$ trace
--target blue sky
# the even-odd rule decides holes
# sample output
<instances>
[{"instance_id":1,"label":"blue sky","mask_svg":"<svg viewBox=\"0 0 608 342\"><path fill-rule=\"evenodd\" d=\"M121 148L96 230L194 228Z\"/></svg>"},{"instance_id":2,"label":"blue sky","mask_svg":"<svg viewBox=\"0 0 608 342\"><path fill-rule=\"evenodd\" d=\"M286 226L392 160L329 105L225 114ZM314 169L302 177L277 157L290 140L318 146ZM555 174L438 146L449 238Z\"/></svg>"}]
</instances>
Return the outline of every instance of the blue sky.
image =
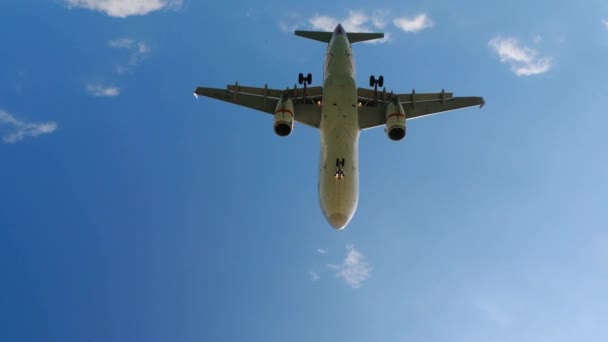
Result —
<instances>
[{"instance_id":1,"label":"blue sky","mask_svg":"<svg viewBox=\"0 0 608 342\"><path fill-rule=\"evenodd\" d=\"M0 2L0 209L0 341L605 341L608 336L608 167L605 106L608 45L608 5L603 1L511 1L507 2L385 1L380 9L368 1L242 2L221 3L185 0L36 0ZM381 129L363 132L360 141L360 197L358 210L346 230L338 232L328 226L317 204L318 132L299 124L288 139L274 136L271 116L207 99L194 100L192 92L196 85L222 87L229 83L280 88L295 84L298 72L312 73L314 86L321 79L324 44L293 36L292 29L324 29L341 21L348 30L384 31L389 38L377 44L356 44L357 80L364 86L371 74L384 76L388 90L430 92L446 89L458 96L484 96L488 105L408 122L408 136L400 143L391 142Z\"/></svg>"}]
</instances>

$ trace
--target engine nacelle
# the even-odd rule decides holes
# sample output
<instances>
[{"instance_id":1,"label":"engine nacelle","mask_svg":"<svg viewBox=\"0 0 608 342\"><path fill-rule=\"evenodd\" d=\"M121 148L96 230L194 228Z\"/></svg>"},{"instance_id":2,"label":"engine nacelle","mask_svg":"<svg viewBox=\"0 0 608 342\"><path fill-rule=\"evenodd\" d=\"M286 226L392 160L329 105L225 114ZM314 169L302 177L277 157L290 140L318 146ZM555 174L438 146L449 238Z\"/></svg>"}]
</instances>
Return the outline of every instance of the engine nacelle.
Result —
<instances>
[{"instance_id":1,"label":"engine nacelle","mask_svg":"<svg viewBox=\"0 0 608 342\"><path fill-rule=\"evenodd\" d=\"M386 120L386 131L389 138L394 141L398 141L403 139L406 134L406 116L403 108L400 102L398 97L394 97L387 105L385 120Z\"/></svg>"},{"instance_id":2,"label":"engine nacelle","mask_svg":"<svg viewBox=\"0 0 608 342\"><path fill-rule=\"evenodd\" d=\"M293 103L291 99L288 94L283 94L276 106L274 118L274 130L276 134L283 137L290 135L293 129L294 125L294 108Z\"/></svg>"}]
</instances>

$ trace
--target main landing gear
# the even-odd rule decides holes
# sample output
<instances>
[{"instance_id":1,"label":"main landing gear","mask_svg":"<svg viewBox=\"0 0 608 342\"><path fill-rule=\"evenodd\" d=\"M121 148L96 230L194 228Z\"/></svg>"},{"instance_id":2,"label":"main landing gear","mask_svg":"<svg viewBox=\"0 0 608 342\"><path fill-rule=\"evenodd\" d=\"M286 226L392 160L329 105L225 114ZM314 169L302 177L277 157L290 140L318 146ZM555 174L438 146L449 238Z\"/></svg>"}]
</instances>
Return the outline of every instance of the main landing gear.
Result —
<instances>
[{"instance_id":1,"label":"main landing gear","mask_svg":"<svg viewBox=\"0 0 608 342\"><path fill-rule=\"evenodd\" d=\"M370 78L370 87L375 87L375 90L377 90L377 87L383 87L384 81L384 80L383 76L379 76L377 80L374 75L371 75Z\"/></svg>"},{"instance_id":2,"label":"main landing gear","mask_svg":"<svg viewBox=\"0 0 608 342\"><path fill-rule=\"evenodd\" d=\"M341 179L345 176L344 169L345 164L345 160L343 157L342 159L338 158L336 160L336 166L335 175L334 175L336 179Z\"/></svg>"},{"instance_id":3,"label":"main landing gear","mask_svg":"<svg viewBox=\"0 0 608 342\"><path fill-rule=\"evenodd\" d=\"M306 103L307 101L307 85L310 85L312 82L312 77L311 73L307 73L306 78L303 73L299 73L298 78L298 82L301 86L303 83L303 93L302 98L303 96L303 102ZM296 88L294 85L294 89Z\"/></svg>"},{"instance_id":4,"label":"main landing gear","mask_svg":"<svg viewBox=\"0 0 608 342\"><path fill-rule=\"evenodd\" d=\"M311 73L308 73L306 77L304 77L303 73L299 73L298 80L298 82L301 86L303 83L306 87L307 83L309 86L312 82L312 77Z\"/></svg>"},{"instance_id":5,"label":"main landing gear","mask_svg":"<svg viewBox=\"0 0 608 342\"><path fill-rule=\"evenodd\" d=\"M384 83L384 77L380 76L376 79L374 75L370 75L370 87L374 87L374 95L373 104L376 105L378 101L378 87L383 87Z\"/></svg>"}]
</instances>

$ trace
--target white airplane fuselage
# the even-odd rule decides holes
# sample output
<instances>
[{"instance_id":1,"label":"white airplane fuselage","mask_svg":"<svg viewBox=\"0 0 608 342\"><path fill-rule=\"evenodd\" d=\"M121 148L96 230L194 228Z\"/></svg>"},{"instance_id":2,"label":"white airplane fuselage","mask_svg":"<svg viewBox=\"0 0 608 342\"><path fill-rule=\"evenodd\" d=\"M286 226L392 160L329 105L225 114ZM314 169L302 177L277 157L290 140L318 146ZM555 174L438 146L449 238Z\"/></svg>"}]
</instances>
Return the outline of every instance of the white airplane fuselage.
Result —
<instances>
[{"instance_id":1,"label":"white airplane fuselage","mask_svg":"<svg viewBox=\"0 0 608 342\"><path fill-rule=\"evenodd\" d=\"M320 143L321 143L318 190L321 209L329 223L336 229L341 229L345 227L354 215L358 201L358 141L360 132L358 118L357 88L355 78L355 65L351 46L345 33L340 29L335 32L328 46L324 68L323 96L320 127Z\"/></svg>"},{"instance_id":2,"label":"white airplane fuselage","mask_svg":"<svg viewBox=\"0 0 608 342\"><path fill-rule=\"evenodd\" d=\"M403 140L406 132L406 120L458 109L485 104L483 97L475 96L453 97L452 93L441 92L437 93L386 94L382 89L382 99L378 99L378 87L383 87L383 75L376 80L374 76L370 76L370 85L374 89L359 89L356 85L356 70L351 44L384 38L384 33L354 32L347 35L339 23L333 32L295 30L295 35L328 44L325 59L322 87L311 87L309 99L306 86L312 83L312 75L298 74L298 84L304 84L304 91L299 93L296 85L293 89L275 89L241 86L237 83L224 89L204 87L196 87L195 96L201 95L274 115L274 133L283 137L290 135L296 122L320 129L320 152L318 190L320 207L329 224L338 230L343 229L351 220L357 208L359 184L358 143L361 130L384 126L388 137L394 141ZM407 112L403 105L407 104Z\"/></svg>"}]
</instances>

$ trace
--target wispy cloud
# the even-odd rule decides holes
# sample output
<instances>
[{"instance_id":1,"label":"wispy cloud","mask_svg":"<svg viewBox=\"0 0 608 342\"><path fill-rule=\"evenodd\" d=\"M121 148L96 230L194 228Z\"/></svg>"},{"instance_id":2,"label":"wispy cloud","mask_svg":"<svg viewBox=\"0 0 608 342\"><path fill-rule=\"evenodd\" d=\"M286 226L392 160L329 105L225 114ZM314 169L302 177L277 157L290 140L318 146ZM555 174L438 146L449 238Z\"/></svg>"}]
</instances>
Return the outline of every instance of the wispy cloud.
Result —
<instances>
[{"instance_id":1,"label":"wispy cloud","mask_svg":"<svg viewBox=\"0 0 608 342\"><path fill-rule=\"evenodd\" d=\"M318 248L317 251L318 254L324 254L328 253L328 249L326 249Z\"/></svg>"},{"instance_id":2,"label":"wispy cloud","mask_svg":"<svg viewBox=\"0 0 608 342\"><path fill-rule=\"evenodd\" d=\"M18 119L6 111L0 110L0 126L2 134L3 143L15 143L20 141L27 137L36 137L43 134L49 134L55 131L57 127L57 123L53 122L39 123L26 122Z\"/></svg>"},{"instance_id":3,"label":"wispy cloud","mask_svg":"<svg viewBox=\"0 0 608 342\"><path fill-rule=\"evenodd\" d=\"M124 18L135 15L145 15L149 13L163 9L171 9L176 10L182 7L183 0L64 0L65 4L70 8L74 7L79 8L83 8L96 11L103 12L108 15L113 17Z\"/></svg>"},{"instance_id":4,"label":"wispy cloud","mask_svg":"<svg viewBox=\"0 0 608 342\"><path fill-rule=\"evenodd\" d=\"M347 32L371 32L375 29L381 29L385 27L388 21L387 16L389 11L379 10L374 11L371 16L362 11L356 10L350 10L347 17L340 19L334 17L323 15L316 15L309 19L308 22L311 26L313 30L329 31L333 31L340 22ZM369 41L369 43L381 43L389 41L390 34L386 33L384 39Z\"/></svg>"},{"instance_id":5,"label":"wispy cloud","mask_svg":"<svg viewBox=\"0 0 608 342\"><path fill-rule=\"evenodd\" d=\"M134 42L134 40L129 38L118 38L120 39L110 40L108 43L109 46L115 48L125 48L129 49L133 46Z\"/></svg>"},{"instance_id":6,"label":"wispy cloud","mask_svg":"<svg viewBox=\"0 0 608 342\"><path fill-rule=\"evenodd\" d=\"M511 37L507 38L500 37L496 37L489 41L489 46L492 47L499 56L502 63L506 63L510 65L513 72L519 76L528 76L540 74L548 72L552 67L552 59L549 57L539 57L537 51L529 47L520 45L517 39Z\"/></svg>"},{"instance_id":7,"label":"wispy cloud","mask_svg":"<svg viewBox=\"0 0 608 342\"><path fill-rule=\"evenodd\" d=\"M359 288L362 282L369 278L371 275L372 268L367 262L364 255L355 249L351 244L346 247L347 253L345 258L341 264L329 264L328 267L336 270L336 276L343 279L346 283L348 285L353 288Z\"/></svg>"},{"instance_id":8,"label":"wispy cloud","mask_svg":"<svg viewBox=\"0 0 608 342\"><path fill-rule=\"evenodd\" d=\"M604 27L604 28L608 30L608 19L604 19L603 18L602 23Z\"/></svg>"},{"instance_id":9,"label":"wispy cloud","mask_svg":"<svg viewBox=\"0 0 608 342\"><path fill-rule=\"evenodd\" d=\"M495 323L499 326L504 329L510 326L512 321L512 317L496 303L496 301L490 298L486 297L478 297L474 299L474 305L483 317L488 320Z\"/></svg>"},{"instance_id":10,"label":"wispy cloud","mask_svg":"<svg viewBox=\"0 0 608 342\"><path fill-rule=\"evenodd\" d=\"M293 12L287 12L280 18L282 18L279 22L279 29L283 32L293 33L299 27L303 25L303 20L300 14Z\"/></svg>"},{"instance_id":11,"label":"wispy cloud","mask_svg":"<svg viewBox=\"0 0 608 342\"><path fill-rule=\"evenodd\" d=\"M378 28L384 27L383 23L377 18L374 20L362 11L350 10L347 17L340 19L334 17L322 15L316 15L309 19L309 22L313 29L325 31L333 31L340 22L347 32L370 32L371 30L368 24L371 24L373 27Z\"/></svg>"},{"instance_id":12,"label":"wispy cloud","mask_svg":"<svg viewBox=\"0 0 608 342\"><path fill-rule=\"evenodd\" d=\"M128 54L128 61L115 65L115 72L120 75L122 75L130 71L141 63L141 61L149 55L151 51L149 45L142 41L140 41L130 38L123 37L123 38L114 39L107 42L107 46L113 49L124 51ZM114 85L109 85L96 81L92 81L85 85L85 90L89 95L99 97L112 97L120 95L120 88Z\"/></svg>"},{"instance_id":13,"label":"wispy cloud","mask_svg":"<svg viewBox=\"0 0 608 342\"><path fill-rule=\"evenodd\" d=\"M377 9L372 13L371 17L371 21L374 27L380 29L385 28L390 21L389 19L388 19L390 15L390 11L389 11L385 9Z\"/></svg>"},{"instance_id":14,"label":"wispy cloud","mask_svg":"<svg viewBox=\"0 0 608 342\"><path fill-rule=\"evenodd\" d=\"M117 49L122 49L130 51L130 56L128 66L122 65L121 64L117 65L116 69L119 74L123 73L129 70L130 67L134 67L138 65L141 61L144 58L151 52L150 48L145 42L141 41L136 41L132 39L128 38L119 38L108 42L108 46Z\"/></svg>"},{"instance_id":15,"label":"wispy cloud","mask_svg":"<svg viewBox=\"0 0 608 342\"><path fill-rule=\"evenodd\" d=\"M412 33L418 32L425 29L433 27L434 23L425 12L412 18L408 17L402 17L393 19L393 24L405 32Z\"/></svg>"},{"instance_id":16,"label":"wispy cloud","mask_svg":"<svg viewBox=\"0 0 608 342\"><path fill-rule=\"evenodd\" d=\"M89 95L99 97L112 97L120 95L120 90L118 87L105 85L101 83L90 83L86 85L85 90Z\"/></svg>"},{"instance_id":17,"label":"wispy cloud","mask_svg":"<svg viewBox=\"0 0 608 342\"><path fill-rule=\"evenodd\" d=\"M298 16L292 16L292 20L286 22L282 20L279 24L281 31L290 32L299 27L306 26L311 29L328 32L333 31L340 22L347 32L363 32L384 31L385 35L383 39L367 41L366 43L374 44L387 42L391 40L391 32L386 30L388 25L392 22L396 27L406 32L416 32L431 27L435 24L425 12L414 17L396 17L392 15L390 10L384 9L377 9L373 11L349 10L347 16L342 18L319 14L315 15L307 20L307 25L302 23Z\"/></svg>"},{"instance_id":18,"label":"wispy cloud","mask_svg":"<svg viewBox=\"0 0 608 342\"><path fill-rule=\"evenodd\" d=\"M279 28L282 32L286 32L291 33L295 31L298 27L298 25L296 24L291 23L287 23L283 21L282 21L280 22L279 23Z\"/></svg>"},{"instance_id":19,"label":"wispy cloud","mask_svg":"<svg viewBox=\"0 0 608 342\"><path fill-rule=\"evenodd\" d=\"M312 281L317 281L321 278L320 277L319 273L316 272L311 270L309 271L309 275Z\"/></svg>"}]
</instances>

